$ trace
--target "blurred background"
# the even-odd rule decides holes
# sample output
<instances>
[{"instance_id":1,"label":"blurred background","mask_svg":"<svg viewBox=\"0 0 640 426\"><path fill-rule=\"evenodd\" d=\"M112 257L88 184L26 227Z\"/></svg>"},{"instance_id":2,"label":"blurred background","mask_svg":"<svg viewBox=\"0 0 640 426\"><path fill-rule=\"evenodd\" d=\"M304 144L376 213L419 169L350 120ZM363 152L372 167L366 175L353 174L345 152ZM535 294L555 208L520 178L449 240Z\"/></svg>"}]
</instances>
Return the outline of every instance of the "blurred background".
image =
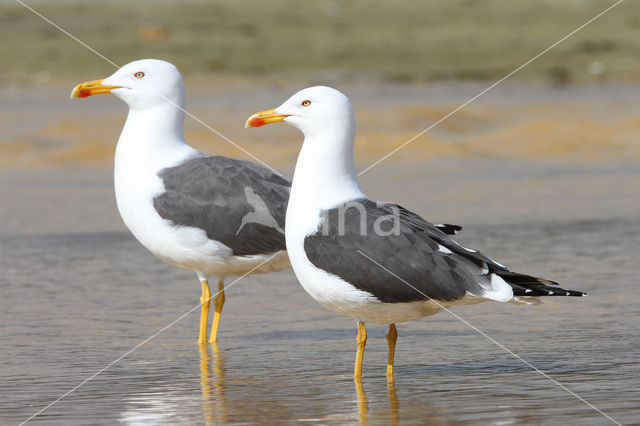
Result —
<instances>
[{"instance_id":1,"label":"blurred background","mask_svg":"<svg viewBox=\"0 0 640 426\"><path fill-rule=\"evenodd\" d=\"M516 2L496 0L412 1L319 1L300 3L293 0L193 1L73 1L51 0L29 2L29 6L119 66L141 57L172 61L183 73L188 93L188 111L261 159L289 174L293 171L300 135L283 125L257 132L242 128L246 117L257 110L274 107L300 88L317 84L333 85L352 98L358 121L356 160L361 171L613 4L609 0L538 1ZM372 170L361 177L371 184L372 197L414 200L387 185L386 171L414 175L428 169L465 170L481 162L498 163L500 168L543 170L560 165L564 172L584 165L591 175L596 163L608 180L612 170L626 170L640 160L640 108L637 101L640 90L640 7L627 1L572 36ZM107 77L116 67L15 1L4 0L0 2L0 96L0 164L6 172L27 173L32 181L45 167L46 180L86 168L108 172L127 109L123 104L109 95L70 101L67 94L78 82ZM202 151L250 159L246 154L193 119L186 118L187 140ZM496 192L457 188L465 193L461 206L449 201L446 211L431 211L472 220L478 212L468 211L469 197L492 198ZM25 216L23 212L10 212L11 203L3 203L4 232L11 232ZM628 187L631 183L626 175L618 182L592 183L592 187ZM108 223L91 223L104 229L121 228L117 216L111 215ZM13 183L3 189L3 200L16 196ZM476 179L497 168L493 166L472 171ZM72 230L84 226L73 219ZM33 181L19 195L34 188ZM417 189L425 185L423 176Z\"/></svg>"},{"instance_id":2,"label":"blurred background","mask_svg":"<svg viewBox=\"0 0 640 426\"><path fill-rule=\"evenodd\" d=\"M276 165L289 171L297 145L268 143L280 129L257 133L242 130L244 114L279 102L300 88L316 84L334 85L353 97L359 120L358 162L374 161L494 82L518 67L612 4L609 0L537 1L463 0L425 2L409 0L394 3L382 1L317 1L301 4L295 0L191 1L75 1L51 0L28 2L37 11L116 64L149 57L171 61L184 73L192 113L257 155L269 157L276 149ZM637 132L640 120L624 105L612 112L610 103L636 97L636 83L640 78L640 7L629 1L597 20L515 74L491 93L444 122L407 150L409 159L472 150L474 155L499 156L571 157L571 161L613 156L620 159L639 158L632 132ZM115 67L15 1L0 1L0 88L3 100L0 128L0 163L6 166L94 163L109 164L124 116L124 108L111 98L69 102L66 94L77 82L109 76ZM244 154L197 123L188 128L190 141L201 149L231 155ZM50 114L27 114L42 106Z\"/></svg>"},{"instance_id":3,"label":"blurred background","mask_svg":"<svg viewBox=\"0 0 640 426\"><path fill-rule=\"evenodd\" d=\"M497 0L462 0L425 2L410 0L393 3L377 0L344 2L328 0L301 3L294 0L192 1L90 1L35 0L27 3L45 16L118 64L123 64L135 58L152 57L175 62L187 75L265 77L278 81L293 77L304 83L315 81L417 83L441 81L489 81L503 76L603 10L614 2L594 0L508 2ZM640 76L638 69L640 12L634 4L626 5L602 18L523 70L516 78L522 81L538 81L555 85L612 81L636 81ZM67 36L13 0L2 0L2 77L5 84L42 82L104 72L106 65Z\"/></svg>"},{"instance_id":4,"label":"blurred background","mask_svg":"<svg viewBox=\"0 0 640 426\"><path fill-rule=\"evenodd\" d=\"M640 4L632 0L625 1L382 162L371 165L610 6L614 0L462 0L340 1L332 0L96 1L30 0L30 7L117 65L148 57L171 61L182 71L188 94L187 111L267 163L291 176L302 136L289 126L243 129L249 114L276 106L302 87L319 84L335 86L351 98L357 117L356 164L364 191L373 199L392 200L434 221L464 225L460 240L523 273L534 273L591 294L583 300L552 300L531 308L483 304L459 313L621 421L631 423L640 417L637 319L639 314L640 162ZM75 84L109 76L116 67L16 1L0 0L0 289L2 380L7 385L0 401L0 422L19 422L198 303L199 290L192 274L163 264L140 246L123 226L115 207L112 172L114 149L126 117L127 106L111 95L69 100ZM397 395L386 387L382 373L385 351L383 330L370 330L372 367L365 372L366 397L355 393L351 379L353 328L351 321L324 310L302 291L291 272L247 278L227 295L220 352L197 352L194 343L197 318L192 315L54 409L46 419L67 424L165 422L205 423L254 422L258 410L266 421L358 422L368 415L371 421L504 424L555 421L598 425L604 418L543 378L535 381L523 366L446 314L400 326ZM186 140L203 152L250 159L243 151L191 118L185 119Z\"/></svg>"}]
</instances>

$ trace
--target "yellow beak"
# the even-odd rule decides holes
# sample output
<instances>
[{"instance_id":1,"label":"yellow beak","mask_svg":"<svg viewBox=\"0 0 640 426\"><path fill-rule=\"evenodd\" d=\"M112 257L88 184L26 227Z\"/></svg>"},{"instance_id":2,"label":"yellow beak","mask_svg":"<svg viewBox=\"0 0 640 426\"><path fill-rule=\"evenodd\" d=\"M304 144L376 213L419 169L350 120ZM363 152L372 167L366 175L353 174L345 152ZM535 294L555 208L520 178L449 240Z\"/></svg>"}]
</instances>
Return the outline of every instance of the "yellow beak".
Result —
<instances>
[{"instance_id":1,"label":"yellow beak","mask_svg":"<svg viewBox=\"0 0 640 426\"><path fill-rule=\"evenodd\" d=\"M264 111L256 113L249 117L245 124L245 128L252 127L260 127L267 124L279 122L283 122L288 115L284 114L279 114L275 112L275 108L270 110Z\"/></svg>"},{"instance_id":2,"label":"yellow beak","mask_svg":"<svg viewBox=\"0 0 640 426\"><path fill-rule=\"evenodd\" d=\"M71 93L71 98L77 97L82 98L87 97L93 95L109 93L115 89L120 88L120 86L107 86L101 84L104 79L99 80L89 81L76 85Z\"/></svg>"}]
</instances>

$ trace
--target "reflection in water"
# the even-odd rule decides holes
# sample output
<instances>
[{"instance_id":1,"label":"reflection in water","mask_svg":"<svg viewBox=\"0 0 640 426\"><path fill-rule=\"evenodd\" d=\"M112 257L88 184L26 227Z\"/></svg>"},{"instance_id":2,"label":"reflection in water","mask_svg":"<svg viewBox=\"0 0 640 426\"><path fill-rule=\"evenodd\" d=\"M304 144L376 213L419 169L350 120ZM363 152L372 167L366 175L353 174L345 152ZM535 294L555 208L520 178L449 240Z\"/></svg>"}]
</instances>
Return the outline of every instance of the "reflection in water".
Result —
<instances>
[{"instance_id":1,"label":"reflection in water","mask_svg":"<svg viewBox=\"0 0 640 426\"><path fill-rule=\"evenodd\" d=\"M393 382L387 382L388 389L389 405L389 424L394 425L398 425L399 411L399 406L397 398L395 386Z\"/></svg>"},{"instance_id":2,"label":"reflection in water","mask_svg":"<svg viewBox=\"0 0 640 426\"><path fill-rule=\"evenodd\" d=\"M216 345L212 343L211 347L199 346L200 364L199 381L202 398L193 398L197 393L197 372L193 370L193 376L186 372L181 377L189 377L186 381L162 380L167 377L163 374L159 377L153 376L146 382L140 381L135 384L148 390L144 392L138 392L126 398L126 409L121 412L119 422L128 425L151 424L186 424L203 423L207 425L222 424L227 422L228 412L227 398L225 384L225 358ZM154 386L149 385L154 382Z\"/></svg>"},{"instance_id":3,"label":"reflection in water","mask_svg":"<svg viewBox=\"0 0 640 426\"><path fill-rule=\"evenodd\" d=\"M354 380L358 406L359 424L369 424L369 403L363 386L362 381ZM389 401L388 410L388 424L393 425L397 425L399 422L399 406L395 386L393 382L387 382L387 391ZM374 417L378 417L379 410L375 409L373 410Z\"/></svg>"},{"instance_id":4,"label":"reflection in water","mask_svg":"<svg viewBox=\"0 0 640 426\"><path fill-rule=\"evenodd\" d=\"M220 350L216 342L212 342L209 347L205 345L200 345L200 364L201 376L202 406L204 422L208 425L226 423L226 404L227 404L224 381L225 377L225 372L224 365L225 361ZM213 365L211 362L210 349L213 354ZM213 378L211 373L213 370Z\"/></svg>"},{"instance_id":5,"label":"reflection in water","mask_svg":"<svg viewBox=\"0 0 640 426\"><path fill-rule=\"evenodd\" d=\"M250 345L206 347L202 354L189 338L192 322L180 323L80 388L45 412L44 422L66 424L144 424L267 423L345 424L349 423L398 424L556 423L597 424L599 415L545 379L530 372L520 361L506 359L497 347L474 336L476 332L444 314L422 323L407 323L402 334L412 339L394 388L387 386L383 371L377 369L364 389L355 386L350 376L354 353L344 350L353 332L343 319L316 307L292 276L271 274L253 277L255 285L237 286L244 310L237 309L227 341L252 340ZM0 309L6 319L0 328L5 350L0 376L0 424L17 424L76 384L147 335L148 327L178 316L192 302L177 283L183 271L149 261L149 254L125 233L0 237ZM534 226L503 222L466 230L465 237L508 261L534 271L545 263L560 265L551 276L562 282L579 282L595 294L604 279L611 290L606 297L588 297L568 303L552 298L539 307L481 304L464 310L479 327L491 332L563 383L572 384L606 413L624 425L637 423L640 368L637 355L638 326L628 318L638 317L639 294L636 284L640 279L633 245L640 240L640 214L629 220L610 218L590 222L552 221ZM82 278L98 274L111 285L106 289L87 288ZM77 306L101 306L84 314L82 327L75 326L78 318ZM384 367L385 351L374 351L371 362ZM386 347L381 327L372 332L381 348ZM563 326L550 328L540 317L552 317ZM273 332L266 333L263 316L269 316ZM159 286L131 285L132 279L140 284L152 279ZM327 366L342 365L336 372ZM151 308L141 309L141 300ZM496 221L504 219L497 211Z\"/></svg>"},{"instance_id":6,"label":"reflection in water","mask_svg":"<svg viewBox=\"0 0 640 426\"><path fill-rule=\"evenodd\" d=\"M369 410L368 405L368 401L361 380L355 380L355 386L357 398L358 405L359 419L359 424L368 424L368 412Z\"/></svg>"}]
</instances>

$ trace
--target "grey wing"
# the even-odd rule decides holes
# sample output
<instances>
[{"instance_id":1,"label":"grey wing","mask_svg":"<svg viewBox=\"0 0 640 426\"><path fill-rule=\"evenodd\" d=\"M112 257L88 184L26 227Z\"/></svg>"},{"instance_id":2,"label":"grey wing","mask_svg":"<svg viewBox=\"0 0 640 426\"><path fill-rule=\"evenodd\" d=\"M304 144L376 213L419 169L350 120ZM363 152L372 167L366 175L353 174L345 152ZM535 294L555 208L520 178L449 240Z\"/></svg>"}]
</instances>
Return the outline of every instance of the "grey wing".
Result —
<instances>
[{"instance_id":1,"label":"grey wing","mask_svg":"<svg viewBox=\"0 0 640 426\"><path fill-rule=\"evenodd\" d=\"M397 204L386 202L377 202L378 207L396 210L398 215L418 228L432 229L434 227L448 235L455 235L457 232L462 230L462 226L453 224L433 224L427 221L418 215Z\"/></svg>"},{"instance_id":2,"label":"grey wing","mask_svg":"<svg viewBox=\"0 0 640 426\"><path fill-rule=\"evenodd\" d=\"M467 291L477 294L485 292L478 282L488 272L480 264L455 254L451 250L442 248L440 243L428 234L443 238L448 238L446 234L432 224L422 219L420 228L388 204L377 204L369 200L363 199L350 202L360 204L363 208L347 208L343 206L325 212L322 230L305 237L304 246L308 259L317 267L340 277L357 288L373 295L382 302L411 302L430 298L445 301L455 300L464 296ZM389 227L394 219L394 213L398 221L396 229ZM383 229L382 222L387 222L387 227Z\"/></svg>"},{"instance_id":3,"label":"grey wing","mask_svg":"<svg viewBox=\"0 0 640 426\"><path fill-rule=\"evenodd\" d=\"M286 177L268 168L251 162L218 156L198 156L173 167L163 169L159 174L164 184L165 191L154 198L154 206L160 216L171 221L176 225L193 227L202 229L210 239L219 241L232 249L234 254L238 256L269 253L285 249L284 225L291 181Z\"/></svg>"},{"instance_id":4,"label":"grey wing","mask_svg":"<svg viewBox=\"0 0 640 426\"><path fill-rule=\"evenodd\" d=\"M396 205L374 203L369 200L363 199L351 201L365 206L359 210L342 207L325 212L322 230L307 237L304 242L305 250L310 261L316 266L334 274L353 284L356 288L369 292L383 302L408 302L429 299L448 301L462 298L467 292L480 297L493 290L494 274L510 285L515 296L583 296L582 292L555 287L557 283L546 279L510 271L503 265L492 260L478 251L464 247L447 235L441 229L411 212ZM398 223L397 229L378 226L381 222Z\"/></svg>"}]
</instances>

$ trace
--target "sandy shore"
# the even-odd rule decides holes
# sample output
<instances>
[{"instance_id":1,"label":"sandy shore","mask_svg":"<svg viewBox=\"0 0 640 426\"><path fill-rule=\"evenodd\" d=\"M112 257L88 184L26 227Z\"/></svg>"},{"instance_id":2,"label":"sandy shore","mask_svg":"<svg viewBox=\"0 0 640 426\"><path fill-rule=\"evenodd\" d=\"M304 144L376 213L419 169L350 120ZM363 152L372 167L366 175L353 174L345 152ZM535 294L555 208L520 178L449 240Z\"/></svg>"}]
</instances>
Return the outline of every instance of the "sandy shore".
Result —
<instances>
[{"instance_id":1,"label":"sandy shore","mask_svg":"<svg viewBox=\"0 0 640 426\"><path fill-rule=\"evenodd\" d=\"M637 215L640 192L640 106L637 102L640 87L622 86L579 87L562 89L503 85L446 120L360 177L364 189L372 198L397 201L435 221L457 221L463 224L561 220L565 215L586 220ZM0 229L2 234L125 231L115 209L111 170L114 147L126 115L125 104L110 96L68 100L69 87L59 86L3 91L3 97L10 101L0 106L0 128L4 129L0 141L0 213L3 219ZM356 152L357 168L361 171L483 89L476 85L428 86L359 86L341 88L352 97L358 120ZM249 85L243 80L206 84L204 80L187 81L190 90L188 110L247 151L285 173L292 174L301 138L297 131L287 126L270 126L263 129L243 129L244 118L255 111L276 106L295 89L263 84ZM249 159L248 155L191 118L186 119L187 140L202 151Z\"/></svg>"},{"instance_id":2,"label":"sandy shore","mask_svg":"<svg viewBox=\"0 0 640 426\"><path fill-rule=\"evenodd\" d=\"M522 161L568 162L572 164L634 162L640 161L640 103L640 86L607 85L559 89L505 85L495 89L436 126L387 161L424 162L442 158L503 159ZM108 96L69 100L68 95L71 87L58 84L44 87L0 90L1 97L6 100L0 107L0 163L4 168L89 166L110 167L115 145L126 115L126 108L120 101ZM447 86L357 85L340 88L352 98L358 121L356 152L358 166L362 169L402 144L482 90L482 85L460 84ZM253 112L278 105L299 87L277 87L267 82L251 83L247 80L210 83L198 78L186 81L189 92L188 111L255 156L290 173L298 150L299 133L285 125L258 130L243 128L244 119ZM186 118L186 135L191 144L206 152L243 158L251 158L239 149L193 119Z\"/></svg>"}]
</instances>

